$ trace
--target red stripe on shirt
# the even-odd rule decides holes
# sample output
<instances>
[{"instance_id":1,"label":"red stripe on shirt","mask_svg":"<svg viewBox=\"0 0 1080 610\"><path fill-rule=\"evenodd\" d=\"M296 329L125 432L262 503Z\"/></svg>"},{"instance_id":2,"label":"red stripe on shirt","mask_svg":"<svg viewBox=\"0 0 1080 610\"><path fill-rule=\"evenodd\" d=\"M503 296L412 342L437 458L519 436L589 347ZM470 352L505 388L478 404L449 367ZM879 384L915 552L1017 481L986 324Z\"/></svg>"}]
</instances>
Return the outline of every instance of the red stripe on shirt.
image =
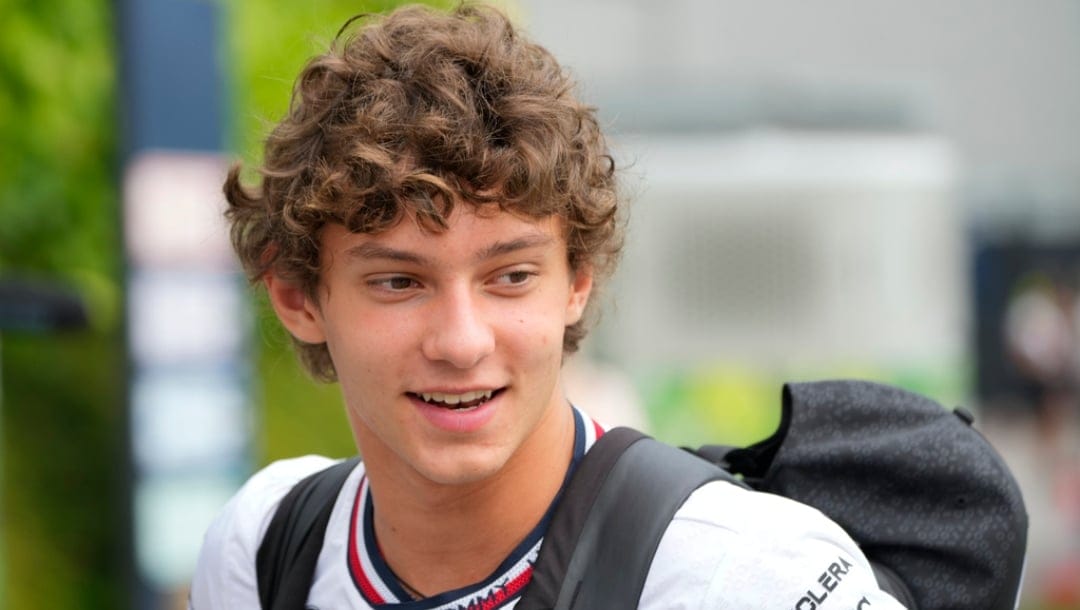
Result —
<instances>
[{"instance_id":1,"label":"red stripe on shirt","mask_svg":"<svg viewBox=\"0 0 1080 610\"><path fill-rule=\"evenodd\" d=\"M520 574L509 582L505 586L493 589L489 589L485 597L471 601L468 605L461 607L467 610L496 610L502 607L515 598L530 581L534 568L530 565Z\"/></svg>"},{"instance_id":2,"label":"red stripe on shirt","mask_svg":"<svg viewBox=\"0 0 1080 610\"><path fill-rule=\"evenodd\" d=\"M364 479L362 479L357 491L350 523L348 553L348 559L350 570L355 581L361 593L370 605L382 604L386 603L383 597L377 592L364 572L357 548L357 525L359 521L358 515L361 503L359 499L363 496L364 484Z\"/></svg>"},{"instance_id":3,"label":"red stripe on shirt","mask_svg":"<svg viewBox=\"0 0 1080 610\"><path fill-rule=\"evenodd\" d=\"M505 588L508 598L512 598L522 590L531 580L533 573L533 566L531 565L519 575L508 583Z\"/></svg>"}]
</instances>

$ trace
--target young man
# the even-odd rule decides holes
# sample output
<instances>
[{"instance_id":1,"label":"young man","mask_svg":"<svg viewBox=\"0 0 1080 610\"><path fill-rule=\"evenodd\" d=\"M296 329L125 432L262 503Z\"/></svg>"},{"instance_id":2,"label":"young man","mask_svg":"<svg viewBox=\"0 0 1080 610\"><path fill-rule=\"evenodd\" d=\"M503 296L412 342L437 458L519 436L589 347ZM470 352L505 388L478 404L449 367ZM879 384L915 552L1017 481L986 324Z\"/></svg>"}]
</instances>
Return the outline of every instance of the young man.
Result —
<instances>
[{"instance_id":1,"label":"young man","mask_svg":"<svg viewBox=\"0 0 1080 610\"><path fill-rule=\"evenodd\" d=\"M556 497L571 469L604 430L563 397L560 367L582 340L591 293L611 272L621 247L622 220L614 167L592 109L574 99L571 82L556 61L492 9L467 4L448 14L413 7L355 24L300 74L290 111L268 139L260 189L245 188L235 168L226 183L234 245L252 278L264 284L277 315L294 338L302 361L317 378L340 381L349 423L364 461L352 472L335 503L307 602L310 608L512 608L527 583ZM663 536L639 608L813 608L825 598L829 609L900 607L877 587L867 561L847 534L810 507L723 483L702 486L683 506ZM208 531L193 583L191 604L196 610L258 608L255 555L275 508L295 482L332 462L312 456L275 463L250 478Z\"/></svg>"}]
</instances>

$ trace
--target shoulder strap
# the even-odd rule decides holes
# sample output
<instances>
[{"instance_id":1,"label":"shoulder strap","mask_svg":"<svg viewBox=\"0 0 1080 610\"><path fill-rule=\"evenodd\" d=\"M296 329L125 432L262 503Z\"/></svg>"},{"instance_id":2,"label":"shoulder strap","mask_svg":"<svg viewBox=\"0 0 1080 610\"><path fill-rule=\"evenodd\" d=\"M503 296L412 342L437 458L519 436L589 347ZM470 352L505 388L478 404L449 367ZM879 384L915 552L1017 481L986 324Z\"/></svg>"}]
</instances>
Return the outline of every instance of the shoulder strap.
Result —
<instances>
[{"instance_id":1,"label":"shoulder strap","mask_svg":"<svg viewBox=\"0 0 1080 610\"><path fill-rule=\"evenodd\" d=\"M583 458L559 500L535 565L531 581L517 606L518 610L557 610L636 607L655 551L674 514L694 489L711 480L727 480L741 484L723 470L691 454L654 440L630 428L616 428L605 433Z\"/></svg>"},{"instance_id":2,"label":"shoulder strap","mask_svg":"<svg viewBox=\"0 0 1080 610\"><path fill-rule=\"evenodd\" d=\"M340 462L306 477L296 484L281 501L260 544L256 557L256 569L260 603L263 610L304 610L325 532L335 501L346 479L359 461L358 457Z\"/></svg>"}]
</instances>

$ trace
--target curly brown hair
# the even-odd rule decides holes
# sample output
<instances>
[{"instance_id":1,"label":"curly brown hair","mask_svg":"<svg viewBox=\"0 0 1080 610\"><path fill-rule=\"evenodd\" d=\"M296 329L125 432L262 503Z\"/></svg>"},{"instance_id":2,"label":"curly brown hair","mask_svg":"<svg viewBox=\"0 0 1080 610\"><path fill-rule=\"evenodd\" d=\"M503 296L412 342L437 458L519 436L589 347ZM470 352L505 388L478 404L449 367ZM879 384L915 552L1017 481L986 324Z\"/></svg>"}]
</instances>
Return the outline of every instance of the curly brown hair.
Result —
<instances>
[{"instance_id":1,"label":"curly brown hair","mask_svg":"<svg viewBox=\"0 0 1080 610\"><path fill-rule=\"evenodd\" d=\"M326 53L311 59L296 81L289 111L267 138L260 185L248 188L241 183L239 164L232 168L224 185L233 245L253 283L271 271L299 285L315 302L319 279L321 227L337 222L354 232L376 233L392 227L409 214L428 230L443 231L455 203L490 206L535 220L553 215L563 218L570 268L591 267L596 285L611 275L622 247L623 229L613 163L593 109L575 99L572 80L549 52L524 37L503 14L490 7L465 3L449 13L416 6L401 8L385 16L362 15L347 21ZM298 354L313 377L331 382L337 375L325 344L296 343ZM573 353L586 333L586 320L566 328L563 353Z\"/></svg>"}]
</instances>

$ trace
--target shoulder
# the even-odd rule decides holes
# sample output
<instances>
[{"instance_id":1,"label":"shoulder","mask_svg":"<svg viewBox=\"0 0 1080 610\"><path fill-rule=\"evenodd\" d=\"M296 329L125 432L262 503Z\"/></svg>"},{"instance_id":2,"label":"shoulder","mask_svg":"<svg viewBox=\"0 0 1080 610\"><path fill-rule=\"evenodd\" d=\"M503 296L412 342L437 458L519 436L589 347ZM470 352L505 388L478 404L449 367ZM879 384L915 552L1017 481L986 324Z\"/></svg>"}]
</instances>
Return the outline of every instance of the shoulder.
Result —
<instances>
[{"instance_id":1,"label":"shoulder","mask_svg":"<svg viewBox=\"0 0 1080 610\"><path fill-rule=\"evenodd\" d=\"M766 535L789 535L794 530L799 531L816 526L835 530L839 534L844 534L841 529L814 508L779 495L754 491L722 481L718 481L704 485L694 491L679 510L674 518L675 522L690 523L729 530L734 534L761 536Z\"/></svg>"},{"instance_id":2,"label":"shoulder","mask_svg":"<svg viewBox=\"0 0 1080 610\"><path fill-rule=\"evenodd\" d=\"M724 482L714 482L697 489L679 510L661 540L642 595L642 608L669 607L674 597L685 596L697 607L722 608L788 607L813 608L830 595L836 607L857 607L864 598L876 608L901 608L893 599L880 591L868 561L847 533L816 509L780 496L752 491Z\"/></svg>"},{"instance_id":3,"label":"shoulder","mask_svg":"<svg viewBox=\"0 0 1080 610\"><path fill-rule=\"evenodd\" d=\"M258 599L255 569L255 557L258 547L281 500L295 484L305 477L334 464L335 460L320 456L309 455L275 462L256 473L245 483L221 510L205 534L192 581L191 606L196 610L223 608L258 607Z\"/></svg>"}]
</instances>

